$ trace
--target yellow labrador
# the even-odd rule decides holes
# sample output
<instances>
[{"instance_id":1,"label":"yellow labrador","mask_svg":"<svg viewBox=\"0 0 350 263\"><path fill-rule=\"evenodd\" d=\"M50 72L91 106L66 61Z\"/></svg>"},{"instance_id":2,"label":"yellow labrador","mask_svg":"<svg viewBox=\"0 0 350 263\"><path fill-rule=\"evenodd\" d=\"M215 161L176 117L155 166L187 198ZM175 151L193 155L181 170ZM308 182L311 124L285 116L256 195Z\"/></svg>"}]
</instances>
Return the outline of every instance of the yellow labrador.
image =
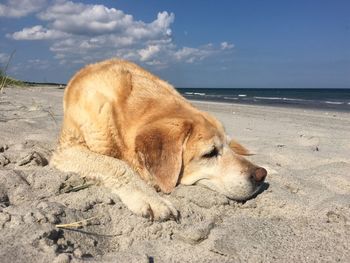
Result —
<instances>
[{"instance_id":1,"label":"yellow labrador","mask_svg":"<svg viewBox=\"0 0 350 263\"><path fill-rule=\"evenodd\" d=\"M174 206L166 199L160 196L156 189L168 194L179 184L187 185L202 184L235 200L246 200L258 191L267 174L266 170L253 164L241 156L249 154L247 150L235 141L229 140L221 123L210 115L195 108L170 85L133 63L120 60L108 60L99 63L86 66L71 79L64 93L64 118L58 146L51 160L51 164L63 171L78 173L82 176L99 181L118 195L128 208L136 214L161 220L177 217L178 213Z\"/></svg>"}]
</instances>

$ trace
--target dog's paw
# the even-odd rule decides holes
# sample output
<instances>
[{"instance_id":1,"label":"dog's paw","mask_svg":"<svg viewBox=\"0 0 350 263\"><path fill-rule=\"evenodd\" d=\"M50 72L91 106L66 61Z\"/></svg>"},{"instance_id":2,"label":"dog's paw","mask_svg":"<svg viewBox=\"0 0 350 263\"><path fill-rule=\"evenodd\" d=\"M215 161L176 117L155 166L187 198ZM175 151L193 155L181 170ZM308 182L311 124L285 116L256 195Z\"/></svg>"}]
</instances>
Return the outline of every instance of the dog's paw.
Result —
<instances>
[{"instance_id":1,"label":"dog's paw","mask_svg":"<svg viewBox=\"0 0 350 263\"><path fill-rule=\"evenodd\" d=\"M141 216L155 220L162 221L170 219L178 220L178 211L171 202L160 196L156 193L154 194L142 192L142 191L135 190L133 191L120 191L118 194L124 204L134 213Z\"/></svg>"}]
</instances>

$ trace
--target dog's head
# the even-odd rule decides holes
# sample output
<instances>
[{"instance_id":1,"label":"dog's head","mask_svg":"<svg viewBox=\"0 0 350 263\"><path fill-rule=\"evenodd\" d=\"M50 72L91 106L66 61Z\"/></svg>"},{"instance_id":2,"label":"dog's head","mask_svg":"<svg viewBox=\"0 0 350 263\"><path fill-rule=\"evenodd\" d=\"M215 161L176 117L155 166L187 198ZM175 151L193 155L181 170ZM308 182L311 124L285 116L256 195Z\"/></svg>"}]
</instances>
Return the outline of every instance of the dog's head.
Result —
<instances>
[{"instance_id":1,"label":"dog's head","mask_svg":"<svg viewBox=\"0 0 350 263\"><path fill-rule=\"evenodd\" d=\"M245 148L236 142L228 139L221 124L216 119L205 113L201 112L188 118L163 118L155 121L143 127L136 138L135 145L135 150L138 157L139 164L144 172L148 173L148 177L156 187L159 187L163 192L167 193L171 192L178 183L184 185L201 184L221 193L234 200L244 200L248 199L257 192L264 181L267 174L266 170L253 164L242 156L250 154Z\"/></svg>"}]
</instances>

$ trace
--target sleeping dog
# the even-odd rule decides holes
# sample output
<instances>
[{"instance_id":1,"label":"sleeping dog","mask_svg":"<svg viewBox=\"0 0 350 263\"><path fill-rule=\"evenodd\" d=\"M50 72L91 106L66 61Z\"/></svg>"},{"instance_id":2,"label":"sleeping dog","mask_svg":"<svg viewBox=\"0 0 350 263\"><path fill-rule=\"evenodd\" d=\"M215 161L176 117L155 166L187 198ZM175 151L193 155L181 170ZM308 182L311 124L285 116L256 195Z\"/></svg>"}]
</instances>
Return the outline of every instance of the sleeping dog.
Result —
<instances>
[{"instance_id":1,"label":"sleeping dog","mask_svg":"<svg viewBox=\"0 0 350 263\"><path fill-rule=\"evenodd\" d=\"M63 171L78 173L86 178L96 180L118 195L124 204L135 214L160 220L179 216L176 208L165 198L160 196L157 191L169 193L179 184L187 185L198 184L206 186L235 200L246 200L258 191L267 174L266 170L253 164L242 156L250 154L244 147L227 136L221 123L208 113L198 110L175 90L172 86L138 66L130 62L114 59L86 66L70 80L64 94L64 117L58 145L50 164Z\"/></svg>"}]
</instances>

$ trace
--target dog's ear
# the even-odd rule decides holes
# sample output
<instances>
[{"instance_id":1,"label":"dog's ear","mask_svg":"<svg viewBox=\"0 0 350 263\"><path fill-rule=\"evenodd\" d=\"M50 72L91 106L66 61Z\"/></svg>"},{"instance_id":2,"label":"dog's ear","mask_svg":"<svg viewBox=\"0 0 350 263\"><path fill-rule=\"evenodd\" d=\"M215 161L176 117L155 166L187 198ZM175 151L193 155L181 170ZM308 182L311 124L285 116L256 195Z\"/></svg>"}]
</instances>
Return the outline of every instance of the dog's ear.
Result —
<instances>
[{"instance_id":1,"label":"dog's ear","mask_svg":"<svg viewBox=\"0 0 350 263\"><path fill-rule=\"evenodd\" d=\"M250 150L248 150L243 146L236 141L234 140L230 140L229 145L230 148L237 154L246 156L253 155L253 154L248 151Z\"/></svg>"},{"instance_id":2,"label":"dog's ear","mask_svg":"<svg viewBox=\"0 0 350 263\"><path fill-rule=\"evenodd\" d=\"M183 161L183 150L185 142L189 136L192 129L192 123L189 121L181 119L162 119L160 120L145 126L136 137L135 145L135 149L139 162L143 169L146 168L152 177L153 183L161 189L165 193L169 193L174 189L178 182L179 176L182 171Z\"/></svg>"}]
</instances>

